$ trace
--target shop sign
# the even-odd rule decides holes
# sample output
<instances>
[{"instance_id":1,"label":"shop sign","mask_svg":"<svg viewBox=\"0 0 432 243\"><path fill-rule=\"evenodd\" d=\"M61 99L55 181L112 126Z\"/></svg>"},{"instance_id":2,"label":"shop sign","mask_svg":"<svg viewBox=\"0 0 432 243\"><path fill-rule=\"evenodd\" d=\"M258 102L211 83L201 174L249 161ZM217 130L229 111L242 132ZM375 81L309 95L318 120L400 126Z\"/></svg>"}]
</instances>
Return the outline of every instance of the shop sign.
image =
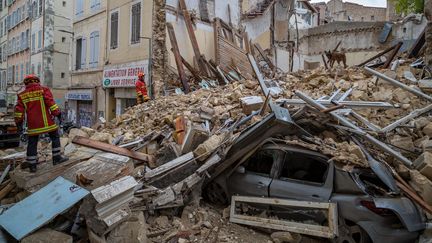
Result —
<instances>
[{"instance_id":1,"label":"shop sign","mask_svg":"<svg viewBox=\"0 0 432 243\"><path fill-rule=\"evenodd\" d=\"M92 93L91 91L69 91L68 93L67 91L65 98L68 100L93 100Z\"/></svg>"},{"instance_id":2,"label":"shop sign","mask_svg":"<svg viewBox=\"0 0 432 243\"><path fill-rule=\"evenodd\" d=\"M142 62L137 62L123 65L116 67L109 67L104 69L103 78L103 87L107 88L130 87L134 87L136 82L138 73L142 72L147 73L148 64L147 60ZM146 80L148 78L146 74Z\"/></svg>"}]
</instances>

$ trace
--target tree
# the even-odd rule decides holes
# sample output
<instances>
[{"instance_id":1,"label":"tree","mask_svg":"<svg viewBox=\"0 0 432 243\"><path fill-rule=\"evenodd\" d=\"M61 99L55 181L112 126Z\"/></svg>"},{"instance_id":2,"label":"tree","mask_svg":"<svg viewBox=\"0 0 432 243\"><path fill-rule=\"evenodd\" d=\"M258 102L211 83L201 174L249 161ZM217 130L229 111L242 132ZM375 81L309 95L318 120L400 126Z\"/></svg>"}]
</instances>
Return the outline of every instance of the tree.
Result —
<instances>
[{"instance_id":1,"label":"tree","mask_svg":"<svg viewBox=\"0 0 432 243\"><path fill-rule=\"evenodd\" d=\"M412 13L422 13L424 8L424 1L426 0L391 0L395 5L395 9L397 13L406 15Z\"/></svg>"}]
</instances>

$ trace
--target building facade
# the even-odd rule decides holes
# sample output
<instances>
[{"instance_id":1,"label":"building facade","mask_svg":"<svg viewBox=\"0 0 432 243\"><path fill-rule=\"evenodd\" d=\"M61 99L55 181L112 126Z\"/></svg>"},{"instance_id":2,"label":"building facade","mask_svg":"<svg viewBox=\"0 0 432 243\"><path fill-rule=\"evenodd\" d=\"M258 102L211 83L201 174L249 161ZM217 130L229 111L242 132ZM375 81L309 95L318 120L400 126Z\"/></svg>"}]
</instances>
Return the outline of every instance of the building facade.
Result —
<instances>
[{"instance_id":1,"label":"building facade","mask_svg":"<svg viewBox=\"0 0 432 243\"><path fill-rule=\"evenodd\" d=\"M106 40L107 56L102 83L105 90L106 106L106 116L109 120L125 112L125 109L136 104L135 82L140 71L146 73L146 81L148 85L150 76L149 61L151 55L152 17L153 1L149 0L108 0L108 37Z\"/></svg>"},{"instance_id":2,"label":"building facade","mask_svg":"<svg viewBox=\"0 0 432 243\"><path fill-rule=\"evenodd\" d=\"M73 0L73 27L72 36L73 40L70 67L71 71L71 85L66 95L68 112L68 119L82 126L92 126L99 117L105 117L105 92L102 87L103 69L106 59L106 53L107 17L107 1L103 0Z\"/></svg>"},{"instance_id":3,"label":"building facade","mask_svg":"<svg viewBox=\"0 0 432 243\"><path fill-rule=\"evenodd\" d=\"M0 92L6 92L7 88L7 49L8 33L6 25L6 22L8 14L7 0L0 0Z\"/></svg>"},{"instance_id":4,"label":"building facade","mask_svg":"<svg viewBox=\"0 0 432 243\"><path fill-rule=\"evenodd\" d=\"M30 1L22 0L18 0L12 1L8 0L8 15L6 20L6 24L8 32L7 65L7 73L8 85L13 86L19 86L22 82L24 76L30 73L30 44L31 10Z\"/></svg>"},{"instance_id":5,"label":"building facade","mask_svg":"<svg viewBox=\"0 0 432 243\"><path fill-rule=\"evenodd\" d=\"M356 21L369 22L386 21L387 17L387 9L385 8L364 6L362 5L349 2L345 2L341 0L332 0L327 3L327 9L325 19L327 22L340 21Z\"/></svg>"}]
</instances>

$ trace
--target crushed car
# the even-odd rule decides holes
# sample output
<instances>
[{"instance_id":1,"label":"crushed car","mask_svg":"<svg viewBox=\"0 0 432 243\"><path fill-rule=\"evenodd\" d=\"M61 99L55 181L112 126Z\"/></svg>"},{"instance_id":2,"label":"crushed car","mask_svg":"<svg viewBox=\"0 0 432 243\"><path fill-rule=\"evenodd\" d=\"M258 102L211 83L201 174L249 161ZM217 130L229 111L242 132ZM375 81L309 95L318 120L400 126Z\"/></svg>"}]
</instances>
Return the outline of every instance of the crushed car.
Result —
<instances>
[{"instance_id":1,"label":"crushed car","mask_svg":"<svg viewBox=\"0 0 432 243\"><path fill-rule=\"evenodd\" d=\"M217 203L228 204L233 195L276 198L315 202L332 202L337 204L338 212L338 235L334 242L414 242L426 225L426 220L423 211L407 197L401 195L390 174L385 167L357 168L347 171L335 165L331 159L324 154L299 146L287 145L282 138L293 134L308 135L306 131L295 123L284 108L273 107L273 113L241 134L225 158L224 162L213 171L212 178L207 183L205 194L208 200ZM316 216L310 215L311 220Z\"/></svg>"}]
</instances>

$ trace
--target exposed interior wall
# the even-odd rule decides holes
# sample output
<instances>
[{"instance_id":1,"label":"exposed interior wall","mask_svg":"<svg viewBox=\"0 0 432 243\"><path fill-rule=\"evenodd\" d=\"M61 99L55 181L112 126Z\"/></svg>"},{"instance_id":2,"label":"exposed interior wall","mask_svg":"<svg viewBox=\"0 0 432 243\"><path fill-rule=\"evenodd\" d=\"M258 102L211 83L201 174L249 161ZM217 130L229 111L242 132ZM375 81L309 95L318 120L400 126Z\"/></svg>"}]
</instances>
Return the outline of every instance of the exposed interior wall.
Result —
<instances>
[{"instance_id":1,"label":"exposed interior wall","mask_svg":"<svg viewBox=\"0 0 432 243\"><path fill-rule=\"evenodd\" d=\"M183 17L179 16L176 21L176 16L168 12L166 21L173 24L180 53L184 59L191 64L196 67L194 59L194 52L192 46L186 27ZM201 54L205 56L207 60L211 59L215 60L215 50L214 35L213 26L207 23L204 23L199 21L196 26L195 30L195 34ZM166 44L168 52L168 63L171 67L175 68L176 66L174 56L171 50L172 46L168 37L166 39Z\"/></svg>"},{"instance_id":2,"label":"exposed interior wall","mask_svg":"<svg viewBox=\"0 0 432 243\"><path fill-rule=\"evenodd\" d=\"M268 14L251 19L246 19L243 21L243 25L244 25L248 34L249 39L251 39L253 43L259 43L263 49L267 49L270 48L270 37L271 31L270 33L271 19L271 14L267 13Z\"/></svg>"}]
</instances>

